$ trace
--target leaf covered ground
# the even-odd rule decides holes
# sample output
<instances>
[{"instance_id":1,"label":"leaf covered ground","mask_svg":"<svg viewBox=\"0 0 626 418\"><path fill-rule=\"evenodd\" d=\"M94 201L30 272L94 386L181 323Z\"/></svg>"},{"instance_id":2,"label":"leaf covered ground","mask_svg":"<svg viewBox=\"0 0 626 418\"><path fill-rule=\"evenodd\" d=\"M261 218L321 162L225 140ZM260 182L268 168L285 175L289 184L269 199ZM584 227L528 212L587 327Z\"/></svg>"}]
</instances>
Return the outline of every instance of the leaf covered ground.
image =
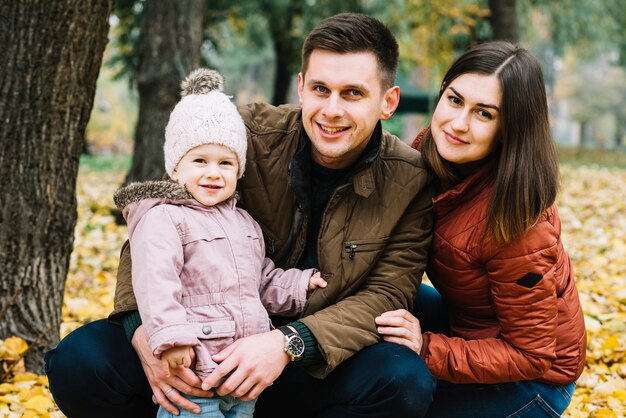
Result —
<instances>
[{"instance_id":1,"label":"leaf covered ground","mask_svg":"<svg viewBox=\"0 0 626 418\"><path fill-rule=\"evenodd\" d=\"M574 265L588 331L587 366L578 383L572 402L565 415L569 417L626 417L626 169L569 165L562 165L563 187L558 201L563 227L563 239ZM66 286L61 333L63 337L85 322L105 317L112 309L117 262L120 248L127 235L126 228L117 226L111 213L113 192L123 180L123 170L106 171L81 168L78 181L79 215L71 264ZM46 377L24 372L20 357L26 348L26 342L14 337L0 342L0 360L5 378L0 383L0 418L41 417L63 417L56 407L49 393Z\"/></svg>"}]
</instances>

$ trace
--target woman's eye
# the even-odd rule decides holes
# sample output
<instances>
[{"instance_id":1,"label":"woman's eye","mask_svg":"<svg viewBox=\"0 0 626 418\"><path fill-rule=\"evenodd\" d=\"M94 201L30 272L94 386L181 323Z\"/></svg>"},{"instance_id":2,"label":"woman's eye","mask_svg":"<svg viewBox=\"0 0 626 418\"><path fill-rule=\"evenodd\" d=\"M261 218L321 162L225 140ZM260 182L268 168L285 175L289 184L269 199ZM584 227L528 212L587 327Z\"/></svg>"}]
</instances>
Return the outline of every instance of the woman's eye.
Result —
<instances>
[{"instance_id":1,"label":"woman's eye","mask_svg":"<svg viewBox=\"0 0 626 418\"><path fill-rule=\"evenodd\" d=\"M480 108L477 112L480 117L486 119L490 120L493 119L493 115L489 112L485 110L481 109Z\"/></svg>"},{"instance_id":2,"label":"woman's eye","mask_svg":"<svg viewBox=\"0 0 626 418\"><path fill-rule=\"evenodd\" d=\"M461 99L456 96L452 95L450 96L448 96L448 100L452 103L456 105L458 105L462 103Z\"/></svg>"}]
</instances>

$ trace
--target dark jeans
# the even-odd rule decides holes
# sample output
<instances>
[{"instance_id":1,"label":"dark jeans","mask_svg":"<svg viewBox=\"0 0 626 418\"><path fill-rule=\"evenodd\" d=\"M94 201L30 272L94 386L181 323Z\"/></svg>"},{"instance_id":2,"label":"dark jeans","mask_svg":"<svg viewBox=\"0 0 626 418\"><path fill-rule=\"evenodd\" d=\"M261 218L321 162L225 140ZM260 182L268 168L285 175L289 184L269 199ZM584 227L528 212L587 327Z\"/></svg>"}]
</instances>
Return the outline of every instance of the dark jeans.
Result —
<instances>
[{"instance_id":1,"label":"dark jeans","mask_svg":"<svg viewBox=\"0 0 626 418\"><path fill-rule=\"evenodd\" d=\"M299 417L350 418L365 417L414 418L423 416L432 400L435 382L419 356L402 346L382 342L366 348L343 363L324 380L314 379L297 366L289 365L279 378L259 396L254 417ZM157 408L151 401L151 391L136 353L125 337L122 327L100 320L83 326L64 338L56 348L46 353L45 360L52 394L60 409L70 418L130 418L155 417Z\"/></svg>"},{"instance_id":2,"label":"dark jeans","mask_svg":"<svg viewBox=\"0 0 626 418\"><path fill-rule=\"evenodd\" d=\"M430 418L453 418L457 417L470 418L497 418L501 417L512 418L559 417L569 405L576 383L560 386L552 385L535 381L524 381L496 384L455 384L438 380L434 398L426 416ZM415 302L414 314L420 319L422 330L445 334L449 334L449 326L446 319L445 308L438 292L432 286L422 285Z\"/></svg>"},{"instance_id":3,"label":"dark jeans","mask_svg":"<svg viewBox=\"0 0 626 418\"><path fill-rule=\"evenodd\" d=\"M434 381L421 359L411 351L400 346L383 342L364 349L342 364L324 380L313 379L297 366L288 366L276 382L263 392L257 403L255 417L280 417L284 416L338 418L365 417L422 417L428 408L427 418L469 417L510 418L559 417L569 405L575 384L556 386L534 381L524 381L491 385L471 384L454 384L438 380L433 400ZM61 341L57 348L46 353L46 371L49 377L50 389L60 409L70 418L90 417L139 418L156 416L157 407L151 402L151 391L136 354L126 339L122 328L102 320L81 327ZM444 307L438 293L431 286L422 285L416 301L414 312L420 319L423 330L444 333L449 333Z\"/></svg>"}]
</instances>

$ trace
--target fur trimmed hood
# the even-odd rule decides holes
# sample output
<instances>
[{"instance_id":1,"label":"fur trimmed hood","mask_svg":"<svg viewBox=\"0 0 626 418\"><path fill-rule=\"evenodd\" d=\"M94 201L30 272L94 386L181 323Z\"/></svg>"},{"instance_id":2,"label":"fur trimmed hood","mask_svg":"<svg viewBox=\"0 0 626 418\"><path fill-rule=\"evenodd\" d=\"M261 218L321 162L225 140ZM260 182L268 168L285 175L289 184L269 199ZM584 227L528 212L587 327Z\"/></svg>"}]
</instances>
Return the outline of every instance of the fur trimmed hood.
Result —
<instances>
[{"instance_id":1,"label":"fur trimmed hood","mask_svg":"<svg viewBox=\"0 0 626 418\"><path fill-rule=\"evenodd\" d=\"M148 199L156 199L169 201L194 199L193 197L177 183L172 181L165 181L154 181L138 182L132 183L116 191L113 196L114 202L118 209L123 211L129 204Z\"/></svg>"},{"instance_id":2,"label":"fur trimmed hood","mask_svg":"<svg viewBox=\"0 0 626 418\"><path fill-rule=\"evenodd\" d=\"M154 207L164 204L185 205L203 207L200 203L195 200L184 188L177 183L172 181L148 181L142 182L132 183L120 189L114 193L114 201L116 205L122 212L123 217L126 219L130 236L132 237L135 227L147 212Z\"/></svg>"}]
</instances>

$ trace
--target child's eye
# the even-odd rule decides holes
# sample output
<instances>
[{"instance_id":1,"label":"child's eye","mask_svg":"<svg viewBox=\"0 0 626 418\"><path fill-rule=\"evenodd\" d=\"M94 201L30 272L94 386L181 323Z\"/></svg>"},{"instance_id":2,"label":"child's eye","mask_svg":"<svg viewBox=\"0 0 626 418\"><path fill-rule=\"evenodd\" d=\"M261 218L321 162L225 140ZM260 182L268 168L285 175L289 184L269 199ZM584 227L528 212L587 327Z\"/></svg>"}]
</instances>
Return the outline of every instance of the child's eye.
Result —
<instances>
[{"instance_id":1,"label":"child's eye","mask_svg":"<svg viewBox=\"0 0 626 418\"><path fill-rule=\"evenodd\" d=\"M204 164L205 162L205 160L201 158L197 158L192 161L195 163Z\"/></svg>"},{"instance_id":2,"label":"child's eye","mask_svg":"<svg viewBox=\"0 0 626 418\"><path fill-rule=\"evenodd\" d=\"M220 162L221 165L232 166L233 164L233 162L231 161L225 160Z\"/></svg>"}]
</instances>

